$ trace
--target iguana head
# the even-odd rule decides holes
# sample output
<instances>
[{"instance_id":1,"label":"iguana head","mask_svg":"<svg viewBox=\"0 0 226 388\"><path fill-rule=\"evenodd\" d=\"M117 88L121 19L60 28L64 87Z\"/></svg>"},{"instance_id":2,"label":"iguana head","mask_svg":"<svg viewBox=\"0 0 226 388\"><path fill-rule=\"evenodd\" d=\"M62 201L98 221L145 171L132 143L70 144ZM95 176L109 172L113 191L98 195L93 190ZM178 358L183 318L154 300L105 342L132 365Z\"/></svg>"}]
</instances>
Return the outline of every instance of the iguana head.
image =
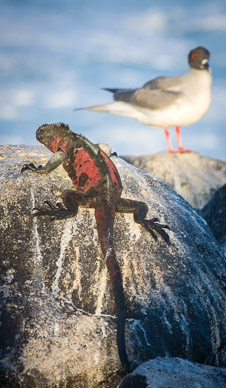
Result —
<instances>
[{"instance_id":1,"label":"iguana head","mask_svg":"<svg viewBox=\"0 0 226 388\"><path fill-rule=\"evenodd\" d=\"M39 127L36 132L36 137L39 142L43 144L50 150L53 152L56 152L59 146L59 142L60 142L70 133L71 133L69 126L68 126L63 123L56 123L52 124L45 124Z\"/></svg>"}]
</instances>

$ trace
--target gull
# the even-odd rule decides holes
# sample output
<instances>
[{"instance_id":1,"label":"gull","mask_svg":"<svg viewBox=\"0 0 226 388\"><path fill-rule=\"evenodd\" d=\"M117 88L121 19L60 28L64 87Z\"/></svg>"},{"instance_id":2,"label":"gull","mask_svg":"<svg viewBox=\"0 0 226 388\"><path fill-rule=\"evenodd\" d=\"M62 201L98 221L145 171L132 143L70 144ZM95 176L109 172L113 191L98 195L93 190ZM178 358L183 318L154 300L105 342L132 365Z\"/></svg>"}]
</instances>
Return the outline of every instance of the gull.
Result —
<instances>
[{"instance_id":1,"label":"gull","mask_svg":"<svg viewBox=\"0 0 226 388\"><path fill-rule=\"evenodd\" d=\"M169 77L159 77L147 82L140 88L135 89L105 88L103 89L113 93L114 102L80 108L74 110L83 109L98 112L109 113L129 117L149 126L164 128L169 150L170 153L181 152L190 152L190 150L183 148L180 130L180 126L187 126L193 124L198 121L205 115L209 108L211 103L211 92L212 76L208 61L211 53L203 47L197 47L189 52L188 57L188 61L190 68L188 72L179 76ZM178 146L178 150L174 150L171 143L169 129L175 126Z\"/></svg>"}]
</instances>

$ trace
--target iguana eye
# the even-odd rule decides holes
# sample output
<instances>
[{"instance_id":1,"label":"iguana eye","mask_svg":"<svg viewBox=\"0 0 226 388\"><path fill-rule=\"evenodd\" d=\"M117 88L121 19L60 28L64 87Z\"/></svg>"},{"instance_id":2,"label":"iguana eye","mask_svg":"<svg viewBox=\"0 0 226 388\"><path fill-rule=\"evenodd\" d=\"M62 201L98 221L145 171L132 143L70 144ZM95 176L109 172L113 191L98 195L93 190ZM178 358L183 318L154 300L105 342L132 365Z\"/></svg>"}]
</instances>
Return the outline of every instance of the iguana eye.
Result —
<instances>
[{"instance_id":1,"label":"iguana eye","mask_svg":"<svg viewBox=\"0 0 226 388\"><path fill-rule=\"evenodd\" d=\"M197 53L193 53L192 55L192 59L196 61L197 59L198 61L198 54Z\"/></svg>"}]
</instances>

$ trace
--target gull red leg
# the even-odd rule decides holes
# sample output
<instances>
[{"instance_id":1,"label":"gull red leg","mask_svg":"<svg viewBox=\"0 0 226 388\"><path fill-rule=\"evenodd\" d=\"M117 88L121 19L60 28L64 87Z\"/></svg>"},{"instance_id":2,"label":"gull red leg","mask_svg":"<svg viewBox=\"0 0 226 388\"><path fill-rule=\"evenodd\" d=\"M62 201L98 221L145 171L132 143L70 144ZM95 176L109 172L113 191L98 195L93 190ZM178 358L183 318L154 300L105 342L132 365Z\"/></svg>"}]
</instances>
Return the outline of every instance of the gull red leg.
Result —
<instances>
[{"instance_id":1,"label":"gull red leg","mask_svg":"<svg viewBox=\"0 0 226 388\"><path fill-rule=\"evenodd\" d=\"M178 149L177 152L192 152L188 149L184 149L182 145L182 140L180 132L180 128L178 125L176 128L176 133L178 145Z\"/></svg>"},{"instance_id":2,"label":"gull red leg","mask_svg":"<svg viewBox=\"0 0 226 388\"><path fill-rule=\"evenodd\" d=\"M170 136L169 130L166 128L165 129L165 134L167 141L169 152L172 153L177 152L173 150L171 141Z\"/></svg>"}]
</instances>

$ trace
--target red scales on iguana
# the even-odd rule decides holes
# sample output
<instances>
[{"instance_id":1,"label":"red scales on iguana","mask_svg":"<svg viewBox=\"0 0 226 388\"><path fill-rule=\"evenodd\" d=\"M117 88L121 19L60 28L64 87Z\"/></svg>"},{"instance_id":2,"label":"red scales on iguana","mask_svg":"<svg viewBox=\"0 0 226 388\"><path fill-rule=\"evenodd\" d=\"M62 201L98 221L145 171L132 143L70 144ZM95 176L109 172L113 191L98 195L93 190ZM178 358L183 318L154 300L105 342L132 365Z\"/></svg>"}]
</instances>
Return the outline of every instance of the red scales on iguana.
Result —
<instances>
[{"instance_id":1,"label":"red scales on iguana","mask_svg":"<svg viewBox=\"0 0 226 388\"><path fill-rule=\"evenodd\" d=\"M55 205L46 200L46 207L40 207L33 209L36 210L35 216L49 216L53 219L62 219L76 216L78 210L78 206L89 208L94 208L99 240L109 274L114 295L117 314L117 343L119 356L124 369L131 372L132 366L128 359L125 343L125 303L122 279L119 266L116 258L113 240L113 229L115 212L134 213L134 221L142 225L157 241L157 232L169 245L169 235L163 230L169 226L160 224L157 218L146 220L145 218L148 211L148 206L142 202L121 198L122 186L119 174L115 166L111 160L99 146L92 143L84 137L70 131L69 127L60 122L56 124L44 125L39 128L36 133L37 140L44 144L54 154L44 167L40 166L36 167L32 163L24 165L21 171L29 170L39 173L49 173L62 164L71 179L76 190L67 190L62 193L61 197L63 201L63 206L60 202Z\"/></svg>"}]
</instances>

